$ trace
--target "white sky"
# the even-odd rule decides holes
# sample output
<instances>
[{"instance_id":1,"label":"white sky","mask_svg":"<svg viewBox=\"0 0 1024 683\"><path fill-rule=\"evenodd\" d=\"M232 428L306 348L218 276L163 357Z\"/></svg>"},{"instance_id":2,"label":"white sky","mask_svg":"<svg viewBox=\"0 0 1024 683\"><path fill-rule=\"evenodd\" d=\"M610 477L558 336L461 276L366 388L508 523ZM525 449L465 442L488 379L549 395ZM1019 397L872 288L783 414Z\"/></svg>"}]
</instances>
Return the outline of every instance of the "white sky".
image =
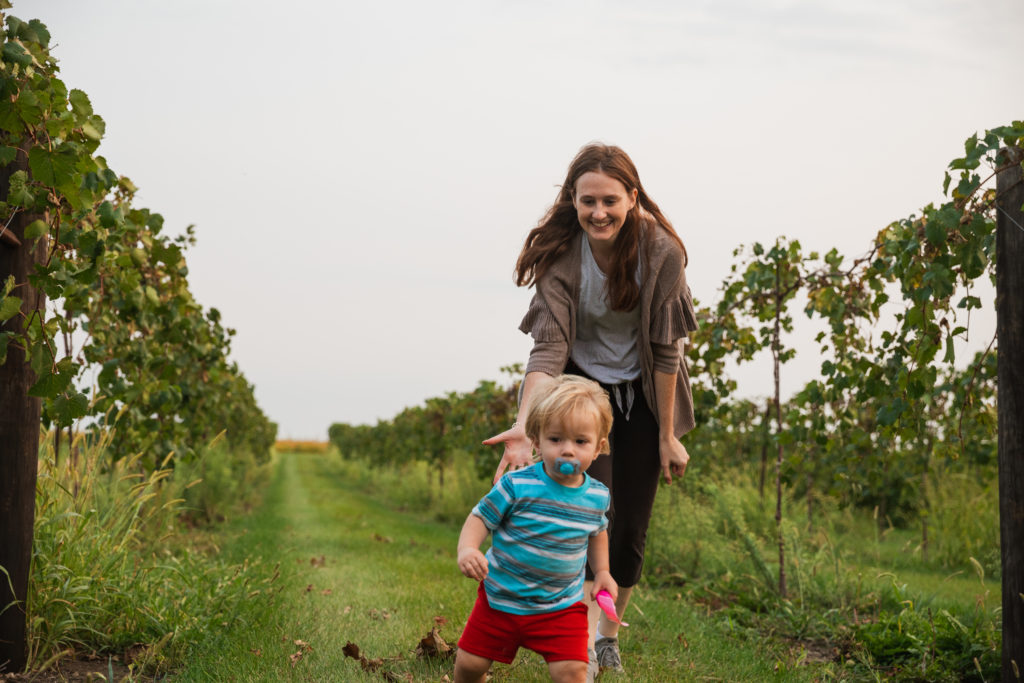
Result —
<instances>
[{"instance_id":1,"label":"white sky","mask_svg":"<svg viewBox=\"0 0 1024 683\"><path fill-rule=\"evenodd\" d=\"M227 325L237 329L232 353L283 438L325 438L330 422L371 423L449 391L469 391L482 379L501 379L500 366L525 361L531 341L516 329L531 292L514 287L510 275L523 238L552 202L573 154L592 139L620 145L634 158L647 191L674 223L691 253L687 277L698 300L713 303L737 245L787 236L810 248L859 256L879 229L941 198L942 174L970 134L1024 117L1024 4L1018 0L888 0L500 1L156 0L15 0L9 14L48 25L65 84L85 91L108 126L99 154L141 188L135 203L161 213L173 233L195 223L199 243L189 254L190 282L200 304L220 309ZM734 373L747 395L768 394L771 371L762 365ZM795 389L820 362L813 348L784 369L785 388ZM995 323L971 335L987 345Z\"/></svg>"}]
</instances>

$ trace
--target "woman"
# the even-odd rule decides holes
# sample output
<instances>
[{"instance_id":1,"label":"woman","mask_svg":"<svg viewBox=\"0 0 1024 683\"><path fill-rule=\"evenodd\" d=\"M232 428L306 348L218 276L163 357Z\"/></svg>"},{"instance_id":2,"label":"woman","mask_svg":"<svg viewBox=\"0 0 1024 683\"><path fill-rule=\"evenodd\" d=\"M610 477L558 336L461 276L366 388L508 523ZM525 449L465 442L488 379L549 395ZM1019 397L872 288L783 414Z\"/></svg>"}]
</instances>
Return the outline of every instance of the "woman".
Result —
<instances>
[{"instance_id":1,"label":"woman","mask_svg":"<svg viewBox=\"0 0 1024 683\"><path fill-rule=\"evenodd\" d=\"M644 190L632 160L619 147L593 144L583 147L572 162L554 205L527 237L515 269L516 285L537 287L520 329L535 339L522 387L517 421L509 429L483 442L489 445L504 443L505 450L495 476L533 464L532 450L522 425L536 391L564 371L596 379L611 395L614 413L610 453L597 458L587 472L612 490L609 520L611 573L620 587L616 612L623 614L641 572L647 531L660 474L669 482L684 474L690 456L678 439L695 426L689 379L682 356L682 340L697 327L685 274L687 251L669 222ZM601 667L622 671L617 639L618 626L591 605L594 658Z\"/></svg>"}]
</instances>

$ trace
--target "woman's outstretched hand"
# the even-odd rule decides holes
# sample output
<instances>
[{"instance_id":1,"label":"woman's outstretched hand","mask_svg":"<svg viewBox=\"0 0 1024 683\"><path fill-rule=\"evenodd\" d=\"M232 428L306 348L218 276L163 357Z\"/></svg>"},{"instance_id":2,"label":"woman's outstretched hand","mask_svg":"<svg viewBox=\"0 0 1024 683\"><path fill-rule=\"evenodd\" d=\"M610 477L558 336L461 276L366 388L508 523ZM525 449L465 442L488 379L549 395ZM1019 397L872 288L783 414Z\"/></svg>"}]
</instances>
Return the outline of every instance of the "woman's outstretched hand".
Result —
<instances>
[{"instance_id":1,"label":"woman's outstretched hand","mask_svg":"<svg viewBox=\"0 0 1024 683\"><path fill-rule=\"evenodd\" d=\"M516 422L510 429L481 442L485 445L494 445L504 443L504 451L493 479L493 483L497 483L506 470L512 471L524 468L533 463L533 450L531 441L526 435L524 427Z\"/></svg>"}]
</instances>

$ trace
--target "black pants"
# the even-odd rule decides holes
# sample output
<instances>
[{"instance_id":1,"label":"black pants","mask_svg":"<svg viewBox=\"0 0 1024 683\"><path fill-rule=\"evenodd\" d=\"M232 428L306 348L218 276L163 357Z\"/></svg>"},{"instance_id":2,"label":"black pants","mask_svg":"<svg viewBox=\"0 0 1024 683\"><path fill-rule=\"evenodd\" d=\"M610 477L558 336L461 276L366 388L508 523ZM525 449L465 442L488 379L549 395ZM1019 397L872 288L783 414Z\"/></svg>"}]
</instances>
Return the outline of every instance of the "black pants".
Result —
<instances>
[{"instance_id":1,"label":"black pants","mask_svg":"<svg viewBox=\"0 0 1024 683\"><path fill-rule=\"evenodd\" d=\"M644 396L641 380L633 381L634 398L628 419L612 397L613 423L610 438L611 454L598 457L587 470L588 474L608 487L611 493L611 504L608 512L610 573L620 587L632 587L639 581L642 570L647 533L661 471L658 423ZM564 372L590 378L580 368L570 361ZM591 580L593 576L588 564L586 578ZM602 384L603 388L611 394L611 386Z\"/></svg>"}]
</instances>

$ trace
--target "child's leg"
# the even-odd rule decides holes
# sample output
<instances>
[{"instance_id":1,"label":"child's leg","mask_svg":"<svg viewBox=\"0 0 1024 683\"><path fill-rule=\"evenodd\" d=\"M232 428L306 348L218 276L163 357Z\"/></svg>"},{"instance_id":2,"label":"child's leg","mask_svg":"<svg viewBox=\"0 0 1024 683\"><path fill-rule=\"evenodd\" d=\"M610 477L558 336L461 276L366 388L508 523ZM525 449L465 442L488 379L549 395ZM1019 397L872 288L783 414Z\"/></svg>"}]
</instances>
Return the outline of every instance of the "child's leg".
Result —
<instances>
[{"instance_id":1,"label":"child's leg","mask_svg":"<svg viewBox=\"0 0 1024 683\"><path fill-rule=\"evenodd\" d=\"M458 649L456 657L454 676L454 683L484 683L487 672L492 664L492 660L472 654L464 650Z\"/></svg>"},{"instance_id":2,"label":"child's leg","mask_svg":"<svg viewBox=\"0 0 1024 683\"><path fill-rule=\"evenodd\" d=\"M585 683L588 663L575 660L563 660L549 663L549 673L553 683Z\"/></svg>"},{"instance_id":3,"label":"child's leg","mask_svg":"<svg viewBox=\"0 0 1024 683\"><path fill-rule=\"evenodd\" d=\"M580 601L568 607L555 612L536 615L530 618L532 623L526 628L526 636L523 645L544 657L548 664L551 680L556 683L586 683L589 660L587 645L587 607Z\"/></svg>"}]
</instances>

